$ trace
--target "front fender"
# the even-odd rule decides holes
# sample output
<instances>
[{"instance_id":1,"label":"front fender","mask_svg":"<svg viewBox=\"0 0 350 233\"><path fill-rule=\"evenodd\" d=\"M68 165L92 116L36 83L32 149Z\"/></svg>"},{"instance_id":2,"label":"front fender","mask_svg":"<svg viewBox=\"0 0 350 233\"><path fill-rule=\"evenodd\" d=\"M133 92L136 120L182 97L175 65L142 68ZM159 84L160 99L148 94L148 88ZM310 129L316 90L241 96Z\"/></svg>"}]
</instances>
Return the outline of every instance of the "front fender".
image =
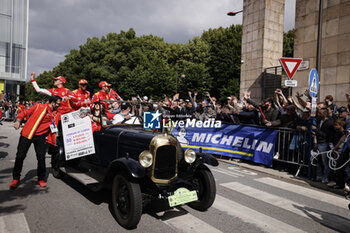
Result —
<instances>
[{"instance_id":1,"label":"front fender","mask_svg":"<svg viewBox=\"0 0 350 233\"><path fill-rule=\"evenodd\" d=\"M113 161L110 165L108 169L108 171L106 175L106 181L112 181L115 175L118 173L124 172L130 175L130 177L137 179L143 178L145 175L145 168L144 168L136 161L132 159L122 158Z\"/></svg>"},{"instance_id":2,"label":"front fender","mask_svg":"<svg viewBox=\"0 0 350 233\"><path fill-rule=\"evenodd\" d=\"M206 163L212 166L218 166L219 163L218 163L217 159L213 156L207 153L199 152L197 152L197 155L198 157L203 159L205 163Z\"/></svg>"}]
</instances>

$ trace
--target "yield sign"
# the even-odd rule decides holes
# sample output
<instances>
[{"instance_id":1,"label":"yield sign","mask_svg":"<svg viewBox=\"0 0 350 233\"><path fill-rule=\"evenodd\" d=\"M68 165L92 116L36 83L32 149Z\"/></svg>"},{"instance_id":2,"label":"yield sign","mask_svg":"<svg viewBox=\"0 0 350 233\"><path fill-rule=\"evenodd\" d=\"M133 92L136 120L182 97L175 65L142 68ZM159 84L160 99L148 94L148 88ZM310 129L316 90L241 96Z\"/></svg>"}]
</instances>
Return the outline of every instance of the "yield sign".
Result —
<instances>
[{"instance_id":1,"label":"yield sign","mask_svg":"<svg viewBox=\"0 0 350 233\"><path fill-rule=\"evenodd\" d=\"M303 60L300 58L281 58L279 59L282 66L286 73L290 80L291 79L292 79L301 63Z\"/></svg>"}]
</instances>

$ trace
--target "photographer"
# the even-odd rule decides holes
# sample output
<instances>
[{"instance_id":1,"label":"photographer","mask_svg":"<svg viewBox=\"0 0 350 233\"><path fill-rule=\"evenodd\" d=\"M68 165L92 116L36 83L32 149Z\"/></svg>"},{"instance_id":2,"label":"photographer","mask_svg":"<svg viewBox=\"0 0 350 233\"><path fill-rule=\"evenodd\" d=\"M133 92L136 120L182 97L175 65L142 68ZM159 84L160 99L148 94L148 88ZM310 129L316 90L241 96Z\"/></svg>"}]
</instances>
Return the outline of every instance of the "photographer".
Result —
<instances>
[{"instance_id":1,"label":"photographer","mask_svg":"<svg viewBox=\"0 0 350 233\"><path fill-rule=\"evenodd\" d=\"M121 105L121 112L115 115L112 122L114 124L140 124L140 122L138 118L134 115L130 114L132 106L128 103L124 102Z\"/></svg>"}]
</instances>

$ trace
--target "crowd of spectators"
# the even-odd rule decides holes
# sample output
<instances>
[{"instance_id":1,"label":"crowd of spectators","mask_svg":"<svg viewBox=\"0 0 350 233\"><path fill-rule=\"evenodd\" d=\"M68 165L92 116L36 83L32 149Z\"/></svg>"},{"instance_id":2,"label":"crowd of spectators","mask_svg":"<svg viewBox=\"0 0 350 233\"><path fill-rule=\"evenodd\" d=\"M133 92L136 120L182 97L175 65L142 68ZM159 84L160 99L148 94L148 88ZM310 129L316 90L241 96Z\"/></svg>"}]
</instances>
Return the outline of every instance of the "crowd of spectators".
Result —
<instances>
[{"instance_id":1,"label":"crowd of spectators","mask_svg":"<svg viewBox=\"0 0 350 233\"><path fill-rule=\"evenodd\" d=\"M297 92L295 96L290 96L286 97L280 89L276 89L275 96L265 99L260 102L254 101L250 96L250 92L246 91L240 99L235 96L228 96L226 102L218 102L216 98L207 93L205 99L197 100L198 93L194 93L188 92L188 98L182 99L177 95L171 98L166 96L160 100L154 102L146 96L134 98L134 100L139 99L143 105L143 111L154 111L159 110L164 117L169 116L174 120L181 120L189 118L200 120L220 120L225 123L255 125L261 127L288 128L297 132L304 132L304 134L294 134L293 140L287 142L289 150L293 149L291 145L296 135L303 141L307 142L306 134L313 139L311 143L311 148L319 154L316 158L316 168L313 174L315 180L324 183L331 187L340 188L348 187L346 183L350 183L350 171L349 167L350 163L335 172L329 168L329 155L338 158L336 167L340 167L349 159L350 147L350 141L348 136L350 132L350 94L345 94L344 99L347 104L343 106L339 106L333 103L333 97L328 95L317 104L316 115L314 118L311 117L312 99L308 90L301 94ZM305 147L308 148L309 144Z\"/></svg>"},{"instance_id":2,"label":"crowd of spectators","mask_svg":"<svg viewBox=\"0 0 350 233\"><path fill-rule=\"evenodd\" d=\"M136 115L142 118L142 113L146 111L160 111L164 117L173 120L195 119L203 121L208 120L220 120L224 123L235 124L246 124L267 127L279 127L288 128L303 132L310 132L312 127L313 145L313 150L318 151L320 154L318 158L317 169L315 173L315 180L326 183L330 186L343 187L350 174L350 171L347 175L344 168L336 173L330 170L328 163L329 159L326 152L331 150L340 154L339 161L345 162L349 157L350 150L345 141L350 127L350 94L345 95L346 106L339 106L334 103L332 95L327 95L324 100L317 104L317 114L315 118L311 118L311 101L312 99L308 90L301 94L297 92L295 96L285 96L281 89L276 89L274 96L257 102L252 99L249 91L244 92L241 98L234 96L228 96L225 102L220 102L213 96L206 92L203 99L198 99L198 92L188 92L188 96L182 98L177 94L172 97L164 96L163 98L155 100L146 96L142 97L138 96L126 101L129 104L124 106L120 102L110 103L106 111L112 114L125 114ZM2 120L15 120L18 112L22 108L28 108L37 103L45 101L29 102L16 102L8 98L0 98L2 116ZM114 119L113 122L124 123L123 119ZM143 121L140 118L139 123Z\"/></svg>"}]
</instances>

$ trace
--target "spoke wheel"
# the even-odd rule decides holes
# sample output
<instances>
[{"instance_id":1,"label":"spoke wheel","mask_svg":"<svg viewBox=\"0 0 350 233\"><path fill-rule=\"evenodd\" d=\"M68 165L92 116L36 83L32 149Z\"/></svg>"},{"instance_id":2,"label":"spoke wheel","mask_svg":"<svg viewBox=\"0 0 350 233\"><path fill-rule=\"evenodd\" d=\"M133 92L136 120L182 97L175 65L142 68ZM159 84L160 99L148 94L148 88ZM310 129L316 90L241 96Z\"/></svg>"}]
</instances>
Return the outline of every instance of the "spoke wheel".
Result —
<instances>
[{"instance_id":1,"label":"spoke wheel","mask_svg":"<svg viewBox=\"0 0 350 233\"><path fill-rule=\"evenodd\" d=\"M201 211L204 211L211 207L215 199L216 193L216 187L214 178L212 174L209 170L203 169L199 169L201 170L197 171L192 182L197 191L198 199L197 201L189 203L188 205L194 209Z\"/></svg>"},{"instance_id":2,"label":"spoke wheel","mask_svg":"<svg viewBox=\"0 0 350 233\"><path fill-rule=\"evenodd\" d=\"M124 227L128 229L135 228L139 222L142 214L142 203L141 192L140 187L138 183L125 176L119 174L115 176L113 184L112 193L112 201L114 213L119 224Z\"/></svg>"}]
</instances>

